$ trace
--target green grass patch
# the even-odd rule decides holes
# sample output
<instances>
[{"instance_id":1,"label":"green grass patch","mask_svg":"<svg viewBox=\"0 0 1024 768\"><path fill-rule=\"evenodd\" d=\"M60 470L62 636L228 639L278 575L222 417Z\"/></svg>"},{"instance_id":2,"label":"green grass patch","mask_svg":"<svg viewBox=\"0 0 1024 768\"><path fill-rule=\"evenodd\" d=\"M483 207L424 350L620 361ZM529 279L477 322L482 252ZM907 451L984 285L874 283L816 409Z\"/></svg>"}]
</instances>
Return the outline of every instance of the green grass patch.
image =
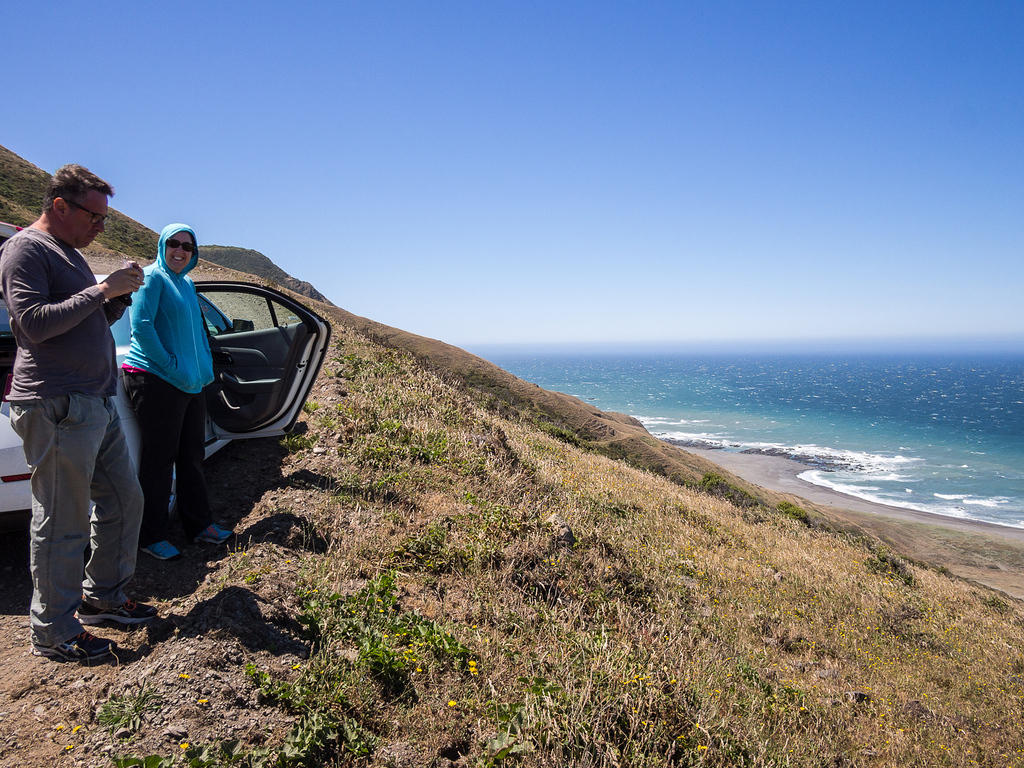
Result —
<instances>
[{"instance_id":1,"label":"green grass patch","mask_svg":"<svg viewBox=\"0 0 1024 768\"><path fill-rule=\"evenodd\" d=\"M358 453L359 460L370 466L381 469L393 468L404 463L435 464L444 463L449 455L448 437L444 432L431 430L424 432L414 430L396 419L383 419L377 424L374 433L365 435Z\"/></svg>"},{"instance_id":2,"label":"green grass patch","mask_svg":"<svg viewBox=\"0 0 1024 768\"><path fill-rule=\"evenodd\" d=\"M133 733L139 730L147 714L159 711L163 703L162 697L144 682L134 694L114 695L98 709L97 721L112 733L122 729L126 729Z\"/></svg>"},{"instance_id":3,"label":"green grass patch","mask_svg":"<svg viewBox=\"0 0 1024 768\"><path fill-rule=\"evenodd\" d=\"M788 501L781 501L776 507L777 511L806 525L810 525L810 517L806 510Z\"/></svg>"},{"instance_id":4,"label":"green grass patch","mask_svg":"<svg viewBox=\"0 0 1024 768\"><path fill-rule=\"evenodd\" d=\"M535 423L539 429L546 434L560 441L578 448L586 448L585 442L574 432L564 427L545 420L539 420Z\"/></svg>"},{"instance_id":5,"label":"green grass patch","mask_svg":"<svg viewBox=\"0 0 1024 768\"><path fill-rule=\"evenodd\" d=\"M281 440L281 445L290 453L295 453L312 448L315 444L315 438L309 435L303 434L287 434Z\"/></svg>"}]
</instances>

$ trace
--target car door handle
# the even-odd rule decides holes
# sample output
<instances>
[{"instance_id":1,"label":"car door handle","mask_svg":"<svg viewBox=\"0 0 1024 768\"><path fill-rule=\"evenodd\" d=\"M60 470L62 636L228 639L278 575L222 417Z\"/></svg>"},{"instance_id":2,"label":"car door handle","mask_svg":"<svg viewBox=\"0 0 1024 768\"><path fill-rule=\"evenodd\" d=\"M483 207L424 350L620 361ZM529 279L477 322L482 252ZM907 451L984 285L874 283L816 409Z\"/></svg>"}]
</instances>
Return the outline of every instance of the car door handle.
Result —
<instances>
[{"instance_id":1,"label":"car door handle","mask_svg":"<svg viewBox=\"0 0 1024 768\"><path fill-rule=\"evenodd\" d=\"M246 381L238 379L235 375L226 371L220 372L220 381L229 388L235 391L246 393L253 393L270 391L281 384L282 379L278 378L251 380Z\"/></svg>"},{"instance_id":2,"label":"car door handle","mask_svg":"<svg viewBox=\"0 0 1024 768\"><path fill-rule=\"evenodd\" d=\"M215 364L220 365L232 365L234 361L232 356L229 353L221 351L212 351L212 359Z\"/></svg>"}]
</instances>

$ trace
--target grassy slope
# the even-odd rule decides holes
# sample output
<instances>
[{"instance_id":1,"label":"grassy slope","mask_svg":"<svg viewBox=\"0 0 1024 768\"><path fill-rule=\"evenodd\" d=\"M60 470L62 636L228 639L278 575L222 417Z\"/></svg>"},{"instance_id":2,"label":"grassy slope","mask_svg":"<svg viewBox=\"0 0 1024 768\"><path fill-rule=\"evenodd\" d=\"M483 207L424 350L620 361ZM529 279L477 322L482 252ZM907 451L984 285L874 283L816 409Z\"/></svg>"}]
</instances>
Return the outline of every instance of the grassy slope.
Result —
<instances>
[{"instance_id":1,"label":"grassy slope","mask_svg":"<svg viewBox=\"0 0 1024 768\"><path fill-rule=\"evenodd\" d=\"M339 312L338 341L306 418L308 432L285 443L315 466L320 498L303 509L329 537L326 554L307 557L302 588L313 653L304 668L255 676L265 693L296 714L296 732L314 760L389 765L593 765L1020 765L1024 759L1024 616L1019 605L932 570L917 567L867 540L814 528L766 507L741 507L571 444L536 428L533 416L495 405L494 397L465 387L460 377L420 365L413 356L369 339ZM547 520L555 513L575 532L576 545L564 546Z\"/></svg>"},{"instance_id":2,"label":"grassy slope","mask_svg":"<svg viewBox=\"0 0 1024 768\"><path fill-rule=\"evenodd\" d=\"M532 420L553 435L569 439L578 438L578 444L693 487L709 472L722 476L730 487L739 489L738 498L747 495L773 508L783 502L796 503L810 512L816 524L855 534L877 537L911 559L948 567L957 575L1017 595L1022 594L1021 574L1024 570L1024 548L1018 539L1002 536L997 528L982 532L920 522L901 520L812 504L800 498L767 490L738 478L709 461L652 437L638 422L623 414L605 413L572 396L543 390L459 348L397 329L339 310L343 322L384 344L410 353L430 367L451 373L486 396L489 407L529 414Z\"/></svg>"}]
</instances>

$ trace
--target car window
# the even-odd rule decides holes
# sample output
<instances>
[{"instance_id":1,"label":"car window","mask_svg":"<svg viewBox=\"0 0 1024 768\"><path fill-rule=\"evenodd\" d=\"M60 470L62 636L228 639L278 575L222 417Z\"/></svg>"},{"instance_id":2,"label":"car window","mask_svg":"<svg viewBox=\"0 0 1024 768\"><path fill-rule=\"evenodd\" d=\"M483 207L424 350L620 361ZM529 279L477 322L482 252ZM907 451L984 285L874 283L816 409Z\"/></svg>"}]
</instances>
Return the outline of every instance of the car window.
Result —
<instances>
[{"instance_id":1,"label":"car window","mask_svg":"<svg viewBox=\"0 0 1024 768\"><path fill-rule=\"evenodd\" d=\"M301 319L291 310L275 301L270 302L276 325L280 327L294 325L300 323Z\"/></svg>"},{"instance_id":2,"label":"car window","mask_svg":"<svg viewBox=\"0 0 1024 768\"><path fill-rule=\"evenodd\" d=\"M222 291L213 291L199 295L208 327L212 336L249 331L257 331L294 325L302 322L301 318L285 305L266 297L244 292Z\"/></svg>"},{"instance_id":3,"label":"car window","mask_svg":"<svg viewBox=\"0 0 1024 768\"><path fill-rule=\"evenodd\" d=\"M212 336L216 336L225 333L230 333L232 329L231 323L225 315L205 296L201 294L198 297L200 307L208 333Z\"/></svg>"}]
</instances>

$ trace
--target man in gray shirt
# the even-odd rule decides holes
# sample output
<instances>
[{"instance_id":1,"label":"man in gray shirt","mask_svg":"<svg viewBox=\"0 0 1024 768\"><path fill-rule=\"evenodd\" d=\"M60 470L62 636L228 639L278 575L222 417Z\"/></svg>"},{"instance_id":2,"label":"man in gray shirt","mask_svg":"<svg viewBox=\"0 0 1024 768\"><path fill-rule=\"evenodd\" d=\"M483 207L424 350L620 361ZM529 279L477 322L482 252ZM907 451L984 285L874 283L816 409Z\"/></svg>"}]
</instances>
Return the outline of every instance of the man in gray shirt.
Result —
<instances>
[{"instance_id":1,"label":"man in gray shirt","mask_svg":"<svg viewBox=\"0 0 1024 768\"><path fill-rule=\"evenodd\" d=\"M132 625L153 619L156 609L127 599L124 588L134 572L143 498L113 401L116 388L115 345L108 326L121 315L144 278L140 266L133 262L98 283L77 248L86 247L104 228L112 186L79 165L61 167L50 182L40 218L0 246L0 283L18 346L9 393L12 426L23 442L27 463L31 466L32 512L30 561L33 583L31 638L34 654L65 660L88 660L103 657L117 649L113 641L92 636L81 625L110 621ZM93 550L83 572L83 555L90 542Z\"/></svg>"}]
</instances>

